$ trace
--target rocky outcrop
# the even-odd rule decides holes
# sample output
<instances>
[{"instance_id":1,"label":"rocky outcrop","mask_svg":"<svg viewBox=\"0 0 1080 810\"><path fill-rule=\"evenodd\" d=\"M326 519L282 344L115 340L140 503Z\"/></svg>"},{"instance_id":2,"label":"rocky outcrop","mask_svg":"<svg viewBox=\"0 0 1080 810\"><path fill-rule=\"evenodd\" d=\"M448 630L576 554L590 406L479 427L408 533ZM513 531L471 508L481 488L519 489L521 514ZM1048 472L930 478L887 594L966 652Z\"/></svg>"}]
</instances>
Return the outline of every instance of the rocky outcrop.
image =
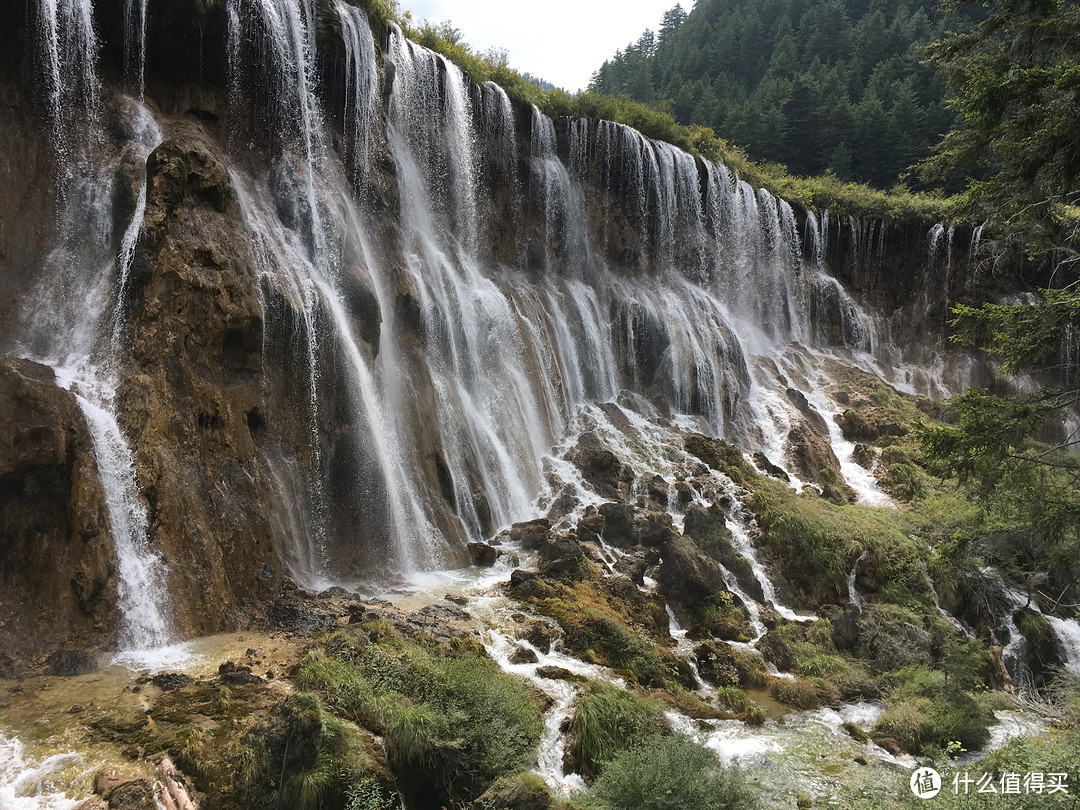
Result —
<instances>
[{"instance_id":1,"label":"rocky outcrop","mask_svg":"<svg viewBox=\"0 0 1080 810\"><path fill-rule=\"evenodd\" d=\"M93 445L74 394L58 387L52 369L26 360L1 359L0 364L0 594L0 676L9 677L25 669L31 659L61 647L70 639L106 641L116 632L116 561L105 500L95 465Z\"/></svg>"}]
</instances>

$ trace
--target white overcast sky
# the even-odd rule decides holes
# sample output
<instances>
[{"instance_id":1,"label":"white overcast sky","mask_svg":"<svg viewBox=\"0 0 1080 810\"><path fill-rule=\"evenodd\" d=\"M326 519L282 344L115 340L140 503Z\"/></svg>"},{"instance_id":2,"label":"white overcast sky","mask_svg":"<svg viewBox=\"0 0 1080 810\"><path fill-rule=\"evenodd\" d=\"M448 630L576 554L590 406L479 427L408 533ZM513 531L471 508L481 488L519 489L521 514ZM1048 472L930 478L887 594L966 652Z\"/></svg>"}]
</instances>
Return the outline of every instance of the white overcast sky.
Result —
<instances>
[{"instance_id":1,"label":"white overcast sky","mask_svg":"<svg viewBox=\"0 0 1080 810\"><path fill-rule=\"evenodd\" d=\"M508 53L510 66L522 72L527 72L572 92L584 89L596 69L617 50L636 40L646 28L657 30L664 11L678 4L689 11L693 4L690 0L549 0L541 3L525 3L518 0L400 0L400 8L410 10L414 17L437 23L448 20L462 32L464 41L476 50L481 52L493 47L505 49Z\"/></svg>"}]
</instances>

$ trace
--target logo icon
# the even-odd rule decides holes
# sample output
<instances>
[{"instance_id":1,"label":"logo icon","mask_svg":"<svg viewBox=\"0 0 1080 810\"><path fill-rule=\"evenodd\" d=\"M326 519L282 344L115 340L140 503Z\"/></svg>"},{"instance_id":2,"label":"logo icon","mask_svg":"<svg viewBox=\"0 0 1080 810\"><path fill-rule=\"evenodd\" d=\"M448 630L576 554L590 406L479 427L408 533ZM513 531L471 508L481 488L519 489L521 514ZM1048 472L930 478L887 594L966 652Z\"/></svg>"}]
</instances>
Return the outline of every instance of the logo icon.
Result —
<instances>
[{"instance_id":1,"label":"logo icon","mask_svg":"<svg viewBox=\"0 0 1080 810\"><path fill-rule=\"evenodd\" d=\"M910 789L915 796L921 799L928 799L937 795L943 785L940 775L935 769L928 767L923 767L916 770L912 775L910 781Z\"/></svg>"}]
</instances>

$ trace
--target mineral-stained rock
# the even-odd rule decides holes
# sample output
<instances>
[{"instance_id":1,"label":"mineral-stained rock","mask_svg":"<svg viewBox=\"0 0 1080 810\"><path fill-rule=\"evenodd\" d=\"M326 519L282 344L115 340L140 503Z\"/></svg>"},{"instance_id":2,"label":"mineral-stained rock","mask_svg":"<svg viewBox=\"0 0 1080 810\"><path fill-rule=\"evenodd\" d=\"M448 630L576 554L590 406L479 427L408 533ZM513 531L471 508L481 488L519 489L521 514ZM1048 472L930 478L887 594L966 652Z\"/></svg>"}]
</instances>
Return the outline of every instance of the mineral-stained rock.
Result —
<instances>
[{"instance_id":1,"label":"mineral-stained rock","mask_svg":"<svg viewBox=\"0 0 1080 810\"><path fill-rule=\"evenodd\" d=\"M155 675L152 679L152 683L157 687L165 691L177 691L192 683L192 678L184 673L170 672L172 673L162 673Z\"/></svg>"},{"instance_id":2,"label":"mineral-stained rock","mask_svg":"<svg viewBox=\"0 0 1080 810\"><path fill-rule=\"evenodd\" d=\"M521 544L523 548L531 550L538 549L549 536L551 528L551 522L545 517L513 524L510 529L510 537Z\"/></svg>"},{"instance_id":3,"label":"mineral-stained rock","mask_svg":"<svg viewBox=\"0 0 1080 810\"><path fill-rule=\"evenodd\" d=\"M524 645L517 645L508 658L511 664L526 664L535 663L539 660L536 652Z\"/></svg>"},{"instance_id":4,"label":"mineral-stained rock","mask_svg":"<svg viewBox=\"0 0 1080 810\"><path fill-rule=\"evenodd\" d=\"M46 669L49 674L68 677L91 673L98 671L98 664L94 655L84 650L57 650L50 655L46 662Z\"/></svg>"},{"instance_id":5,"label":"mineral-stained rock","mask_svg":"<svg viewBox=\"0 0 1080 810\"><path fill-rule=\"evenodd\" d=\"M487 543L475 542L468 543L468 551L471 559L474 565L485 567L489 567L495 564L497 557L497 552L495 548Z\"/></svg>"},{"instance_id":6,"label":"mineral-stained rock","mask_svg":"<svg viewBox=\"0 0 1080 810\"><path fill-rule=\"evenodd\" d=\"M119 616L115 606L116 584L116 560L104 494L98 476L91 437L74 395L57 386L52 369L26 360L0 358L0 594L0 646L8 675L23 671L28 660L60 647L85 644L87 639L106 640L117 629ZM32 610L23 609L28 605L40 606Z\"/></svg>"},{"instance_id":7,"label":"mineral-stained rock","mask_svg":"<svg viewBox=\"0 0 1080 810\"><path fill-rule=\"evenodd\" d=\"M669 597L688 607L692 606L705 597L726 589L719 564L710 558L688 537L683 536L666 542L660 551L664 562L658 568L656 578Z\"/></svg>"}]
</instances>

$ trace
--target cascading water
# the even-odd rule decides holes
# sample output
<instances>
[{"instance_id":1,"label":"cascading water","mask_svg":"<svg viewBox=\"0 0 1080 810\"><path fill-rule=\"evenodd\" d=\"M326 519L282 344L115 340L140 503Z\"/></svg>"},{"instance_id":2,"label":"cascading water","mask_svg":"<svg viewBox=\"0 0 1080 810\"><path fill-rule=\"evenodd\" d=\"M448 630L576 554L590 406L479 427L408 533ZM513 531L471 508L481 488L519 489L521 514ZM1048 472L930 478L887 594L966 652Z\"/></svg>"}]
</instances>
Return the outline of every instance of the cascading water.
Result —
<instances>
[{"instance_id":1,"label":"cascading water","mask_svg":"<svg viewBox=\"0 0 1080 810\"><path fill-rule=\"evenodd\" d=\"M148 548L149 522L139 490L133 456L117 420L114 402L122 353L123 301L146 200L145 162L148 155L161 141L161 132L152 114L141 103L121 98L116 103L125 116L131 152L123 154L108 146L101 127L101 90L96 71L97 48L90 2L42 3L39 46L57 141L57 215L55 244L43 263L44 269L24 308L25 320L17 332L15 352L54 367L59 385L73 391L89 430L104 492L117 557L118 605L123 621L118 641L124 649L149 649L170 641L168 574L162 558ZM135 172L142 172L134 211L119 240L115 236L114 187Z\"/></svg>"},{"instance_id":2,"label":"cascading water","mask_svg":"<svg viewBox=\"0 0 1080 810\"><path fill-rule=\"evenodd\" d=\"M459 559L463 539L482 539L504 525L531 516L554 497L548 479L553 449L579 433L584 407L616 398L622 388L666 398L676 424L734 438L781 461L793 417L770 370L795 341L812 360L821 351L866 352L874 326L824 268L829 218L806 218L807 262L794 211L787 203L738 179L726 166L697 158L616 123L573 120L556 124L534 107L520 123L506 94L492 83L473 88L457 66L390 29L384 55L388 67L380 79L374 41L362 11L342 1L335 5L343 46L340 116L344 136L339 158L318 100L312 7L283 0L232 0L227 6L230 109L225 128L235 149L251 138L242 128L263 121L274 132L268 166L237 159L229 171L261 280L263 320L295 342L307 377L309 444L267 461L284 497L306 488L306 520L291 520L289 569L311 585L343 577L332 550L361 525L370 547L391 548L399 570L432 569ZM48 86L77 87L86 110L99 98L89 6L42 5ZM393 164L400 229L379 243L367 184L384 136ZM94 288L95 313L124 298L146 196L144 187L120 243L119 274L113 288ZM328 354L349 403L350 441L335 447L327 436ZM862 495L871 494L833 422L822 379L804 393L826 421L844 471ZM513 203L517 250L503 251L485 218L495 192ZM621 210L644 250L626 256L596 217L618 219ZM359 284L371 292L377 336L362 333L352 292ZM327 483L332 464L348 472L359 514L344 520L341 482ZM145 22L134 0L129 6L128 53L142 53ZM883 231L858 225L856 248L872 257L881 246ZM114 305L111 355L121 351L124 313ZM247 122L239 112L247 95L266 103ZM71 333L41 319L26 334ZM32 352L65 367L70 352ZM70 104L56 94L56 118L69 117ZM111 502L138 502L137 483L122 475L134 494ZM284 480L303 467L304 486ZM769 583L758 563L754 574L766 591ZM281 300L295 317L282 326ZM594 186L607 196L586 205ZM87 181L84 197L102 184ZM517 175L527 149L528 171ZM387 98L384 132L380 98ZM741 550L756 564L749 542Z\"/></svg>"}]
</instances>

